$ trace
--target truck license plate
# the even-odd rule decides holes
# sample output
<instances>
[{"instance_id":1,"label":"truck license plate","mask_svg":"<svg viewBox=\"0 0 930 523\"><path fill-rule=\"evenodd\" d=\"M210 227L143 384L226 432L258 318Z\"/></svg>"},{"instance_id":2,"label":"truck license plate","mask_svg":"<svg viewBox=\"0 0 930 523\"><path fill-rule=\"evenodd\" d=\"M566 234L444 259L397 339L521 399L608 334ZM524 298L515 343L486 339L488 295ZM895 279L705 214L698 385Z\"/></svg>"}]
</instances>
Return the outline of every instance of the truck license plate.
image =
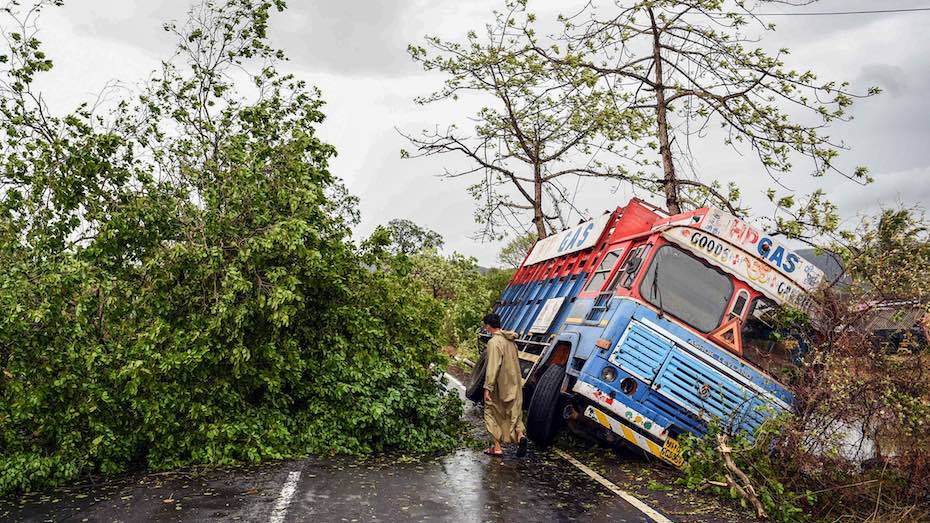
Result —
<instances>
[{"instance_id":1,"label":"truck license plate","mask_svg":"<svg viewBox=\"0 0 930 523\"><path fill-rule=\"evenodd\" d=\"M665 442L661 450L661 457L670 463L679 468L683 466L684 462L680 452L681 451L680 444L675 440L669 437Z\"/></svg>"}]
</instances>

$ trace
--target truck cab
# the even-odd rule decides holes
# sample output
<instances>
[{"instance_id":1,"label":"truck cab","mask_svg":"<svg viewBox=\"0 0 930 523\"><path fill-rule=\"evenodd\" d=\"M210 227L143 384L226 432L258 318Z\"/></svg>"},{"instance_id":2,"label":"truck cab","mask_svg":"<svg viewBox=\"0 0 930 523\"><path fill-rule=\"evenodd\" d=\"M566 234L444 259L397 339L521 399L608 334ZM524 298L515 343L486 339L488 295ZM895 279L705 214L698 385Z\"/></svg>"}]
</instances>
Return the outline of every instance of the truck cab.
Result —
<instances>
[{"instance_id":1,"label":"truck cab","mask_svg":"<svg viewBox=\"0 0 930 523\"><path fill-rule=\"evenodd\" d=\"M671 216L635 198L624 207L537 242L514 276L496 308L505 329L516 331L527 402L527 433L537 444L548 445L566 419L610 442L625 442L678 467L682 463L676 438L685 432L702 436L713 419L731 430L743 430L751 435L766 418L791 408L792 396L778 381L767 357L784 363L791 355L772 355L743 339L753 334L763 312L781 304L808 310L812 305L811 294L823 281L823 273L786 246L720 209L706 208Z\"/></svg>"}]
</instances>

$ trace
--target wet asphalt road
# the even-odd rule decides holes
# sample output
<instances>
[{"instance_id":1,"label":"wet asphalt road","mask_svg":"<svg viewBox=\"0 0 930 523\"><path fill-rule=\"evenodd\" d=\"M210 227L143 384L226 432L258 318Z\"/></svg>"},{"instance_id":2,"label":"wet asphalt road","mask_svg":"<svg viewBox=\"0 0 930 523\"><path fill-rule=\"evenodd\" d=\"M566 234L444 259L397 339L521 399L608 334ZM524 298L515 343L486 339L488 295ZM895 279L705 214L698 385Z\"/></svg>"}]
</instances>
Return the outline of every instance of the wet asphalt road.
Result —
<instances>
[{"instance_id":1,"label":"wet asphalt road","mask_svg":"<svg viewBox=\"0 0 930 523\"><path fill-rule=\"evenodd\" d=\"M645 522L650 520L601 486L593 484L587 476L545 455L522 460L489 458L470 450L462 450L450 456L426 463L338 468L307 463L287 516L294 521L310 520L383 521L571 521L575 520Z\"/></svg>"},{"instance_id":2,"label":"wet asphalt road","mask_svg":"<svg viewBox=\"0 0 930 523\"><path fill-rule=\"evenodd\" d=\"M515 458L512 448L503 459L483 455L480 450L462 449L443 457L412 458L401 456L360 459L348 457L315 457L248 468L128 475L92 485L88 484L12 499L0 499L0 521L134 522L139 521L252 521L273 523L307 521L451 521L455 522L490 521L590 521L647 522L651 519L554 453L531 447L528 458ZM668 517L679 523L719 523L744 520L738 509L673 485L676 475L670 468L646 461L641 456L593 446L571 449L577 458ZM474 436L484 437L480 409L471 405L465 409ZM282 503L282 489L300 473L288 502Z\"/></svg>"},{"instance_id":3,"label":"wet asphalt road","mask_svg":"<svg viewBox=\"0 0 930 523\"><path fill-rule=\"evenodd\" d=\"M522 458L491 459L474 450L460 450L449 456L427 461L327 459L311 459L242 471L214 471L204 475L179 474L128 478L101 486L59 491L50 496L25 499L22 507L15 503L0 508L0 519L16 521L270 521L283 485L293 470L301 474L283 521L581 521L647 522L651 520L577 470L548 453Z\"/></svg>"},{"instance_id":4,"label":"wet asphalt road","mask_svg":"<svg viewBox=\"0 0 930 523\"><path fill-rule=\"evenodd\" d=\"M596 521L647 522L652 520L551 452L537 451L522 459L509 454L502 459L485 456L479 450L463 449L439 458L418 459L399 457L362 460L351 458L315 458L238 470L140 475L125 477L94 486L88 485L0 503L0 521L98 521L102 522L169 521L271 521L286 481L295 472L301 473L283 521L352 521L365 522L390 521ZM477 412L471 411L472 423L478 428Z\"/></svg>"}]
</instances>

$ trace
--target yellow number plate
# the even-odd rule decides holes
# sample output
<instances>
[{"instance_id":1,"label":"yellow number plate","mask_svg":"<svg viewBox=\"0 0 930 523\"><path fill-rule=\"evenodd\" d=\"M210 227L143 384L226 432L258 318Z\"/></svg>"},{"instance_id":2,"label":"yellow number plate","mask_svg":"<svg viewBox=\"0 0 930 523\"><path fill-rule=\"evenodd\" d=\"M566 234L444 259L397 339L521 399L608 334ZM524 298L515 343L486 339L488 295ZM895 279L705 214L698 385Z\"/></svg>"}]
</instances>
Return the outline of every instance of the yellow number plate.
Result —
<instances>
[{"instance_id":1,"label":"yellow number plate","mask_svg":"<svg viewBox=\"0 0 930 523\"><path fill-rule=\"evenodd\" d=\"M684 461L680 454L680 444L675 440L669 437L664 444L661 450L661 457L678 468L683 467Z\"/></svg>"}]
</instances>

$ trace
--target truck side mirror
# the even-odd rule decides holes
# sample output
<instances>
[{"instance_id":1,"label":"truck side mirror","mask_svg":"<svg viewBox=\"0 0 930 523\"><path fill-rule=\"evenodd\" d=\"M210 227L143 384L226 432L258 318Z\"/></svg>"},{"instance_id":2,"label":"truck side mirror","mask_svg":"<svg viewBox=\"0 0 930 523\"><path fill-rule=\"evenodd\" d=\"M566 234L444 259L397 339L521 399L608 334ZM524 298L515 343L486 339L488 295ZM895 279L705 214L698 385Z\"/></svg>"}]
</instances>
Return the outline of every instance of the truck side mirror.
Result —
<instances>
[{"instance_id":1,"label":"truck side mirror","mask_svg":"<svg viewBox=\"0 0 930 523\"><path fill-rule=\"evenodd\" d=\"M622 287L629 289L634 278L632 277L636 274L642 263L642 257L639 255L634 255L626 261L621 269L622 279Z\"/></svg>"},{"instance_id":2,"label":"truck side mirror","mask_svg":"<svg viewBox=\"0 0 930 523\"><path fill-rule=\"evenodd\" d=\"M635 273L639 268L642 262L642 258L638 256L635 256L626 261L626 267L624 267L623 271L629 273Z\"/></svg>"}]
</instances>

